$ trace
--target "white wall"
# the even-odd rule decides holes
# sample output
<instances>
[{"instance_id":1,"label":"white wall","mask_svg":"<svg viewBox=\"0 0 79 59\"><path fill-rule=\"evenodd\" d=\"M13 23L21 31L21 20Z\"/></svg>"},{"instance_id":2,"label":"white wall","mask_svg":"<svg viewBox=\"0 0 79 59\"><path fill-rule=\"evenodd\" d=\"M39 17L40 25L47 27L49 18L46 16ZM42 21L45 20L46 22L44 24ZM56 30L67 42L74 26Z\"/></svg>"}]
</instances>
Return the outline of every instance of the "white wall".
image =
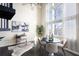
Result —
<instances>
[{"instance_id":1,"label":"white wall","mask_svg":"<svg viewBox=\"0 0 79 59\"><path fill-rule=\"evenodd\" d=\"M12 20L22 21L23 22L27 22L25 23L29 25L29 32L26 32L27 34L28 39L34 39L34 38L36 34L35 31L36 33L36 22L37 18L36 7L32 7L28 4L23 5L21 4L14 4L14 8L16 9L16 14Z\"/></svg>"},{"instance_id":2,"label":"white wall","mask_svg":"<svg viewBox=\"0 0 79 59\"><path fill-rule=\"evenodd\" d=\"M76 10L77 14L76 17L76 21L77 29L76 27L77 35L77 39L76 44L77 48L76 48L79 53L79 3L77 3L76 6Z\"/></svg>"},{"instance_id":3,"label":"white wall","mask_svg":"<svg viewBox=\"0 0 79 59\"><path fill-rule=\"evenodd\" d=\"M14 9L16 9L16 13L14 17L13 17L11 21L17 21L26 22L29 26L29 32L25 32L27 37L27 40L34 40L34 39L36 35L36 26L37 14L36 9L37 11L36 7L32 8L29 4L22 5L24 4L20 4L16 3L18 4L13 4ZM13 34L20 33L24 33L22 32L17 32L5 31L1 31L0 34L0 36L11 36ZM7 45L12 43L6 43L5 42L5 46L7 44ZM11 28L11 22L9 27ZM1 41L0 45L2 43ZM7 38L6 40L8 40ZM12 40L11 39L11 41L12 41Z\"/></svg>"}]
</instances>

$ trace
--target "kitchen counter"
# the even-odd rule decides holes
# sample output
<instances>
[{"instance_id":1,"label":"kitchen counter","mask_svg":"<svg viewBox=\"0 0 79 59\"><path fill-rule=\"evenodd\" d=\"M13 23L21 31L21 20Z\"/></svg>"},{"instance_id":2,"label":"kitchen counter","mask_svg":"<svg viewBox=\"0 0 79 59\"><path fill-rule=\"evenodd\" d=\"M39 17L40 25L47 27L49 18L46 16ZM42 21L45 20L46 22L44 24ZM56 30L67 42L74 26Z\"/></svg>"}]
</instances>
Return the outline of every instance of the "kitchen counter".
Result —
<instances>
[{"instance_id":1,"label":"kitchen counter","mask_svg":"<svg viewBox=\"0 0 79 59\"><path fill-rule=\"evenodd\" d=\"M27 51L33 48L34 47L34 43L32 42L29 42L21 44L15 46L9 47L8 48L9 50L13 50L12 56L20 56Z\"/></svg>"}]
</instances>

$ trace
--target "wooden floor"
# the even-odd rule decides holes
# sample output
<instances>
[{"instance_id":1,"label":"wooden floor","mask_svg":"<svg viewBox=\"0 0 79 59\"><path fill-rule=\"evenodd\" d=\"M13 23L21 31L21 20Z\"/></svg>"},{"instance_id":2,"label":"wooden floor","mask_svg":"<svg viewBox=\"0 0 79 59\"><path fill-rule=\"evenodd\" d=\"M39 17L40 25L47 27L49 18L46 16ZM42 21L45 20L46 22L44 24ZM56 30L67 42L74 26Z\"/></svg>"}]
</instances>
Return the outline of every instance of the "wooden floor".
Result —
<instances>
[{"instance_id":1,"label":"wooden floor","mask_svg":"<svg viewBox=\"0 0 79 59\"><path fill-rule=\"evenodd\" d=\"M46 49L40 49L32 48L32 49L28 51L21 55L24 56L50 56L48 52L46 51L44 50ZM8 50L8 48L6 47L2 47L4 48L0 48L0 56L11 56L12 51ZM78 55L71 53L67 51L65 51L65 55L64 55L62 51L59 50L59 52L54 54L54 56L74 56L78 56Z\"/></svg>"},{"instance_id":2,"label":"wooden floor","mask_svg":"<svg viewBox=\"0 0 79 59\"><path fill-rule=\"evenodd\" d=\"M30 50L29 51L24 53L22 56L51 56L53 55L48 55L50 54L46 51L44 50L46 49L36 49L34 48ZM58 53L54 53L54 56L79 56L79 54L73 53L72 53L69 51L64 50L64 52L62 51L61 50L60 48Z\"/></svg>"},{"instance_id":3,"label":"wooden floor","mask_svg":"<svg viewBox=\"0 0 79 59\"><path fill-rule=\"evenodd\" d=\"M47 56L48 52L46 52L46 51L42 49L38 49L32 48L32 49L24 53L22 56Z\"/></svg>"},{"instance_id":4,"label":"wooden floor","mask_svg":"<svg viewBox=\"0 0 79 59\"><path fill-rule=\"evenodd\" d=\"M43 49L36 49L34 48L30 50L29 51L24 53L22 56L50 56L48 52ZM63 54L59 53L55 53L54 56L63 56Z\"/></svg>"}]
</instances>

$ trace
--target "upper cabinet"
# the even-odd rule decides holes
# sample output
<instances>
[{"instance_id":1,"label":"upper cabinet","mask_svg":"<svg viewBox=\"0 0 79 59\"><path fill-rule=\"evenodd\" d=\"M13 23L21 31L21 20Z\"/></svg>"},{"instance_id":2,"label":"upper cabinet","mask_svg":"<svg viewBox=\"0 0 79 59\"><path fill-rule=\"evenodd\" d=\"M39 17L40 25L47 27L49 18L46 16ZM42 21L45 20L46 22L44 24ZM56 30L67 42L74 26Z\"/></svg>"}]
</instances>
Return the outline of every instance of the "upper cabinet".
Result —
<instances>
[{"instance_id":1,"label":"upper cabinet","mask_svg":"<svg viewBox=\"0 0 79 59\"><path fill-rule=\"evenodd\" d=\"M12 18L15 14L15 9L13 9L13 4L11 3L0 3L0 18L7 19L7 20L11 20Z\"/></svg>"}]
</instances>

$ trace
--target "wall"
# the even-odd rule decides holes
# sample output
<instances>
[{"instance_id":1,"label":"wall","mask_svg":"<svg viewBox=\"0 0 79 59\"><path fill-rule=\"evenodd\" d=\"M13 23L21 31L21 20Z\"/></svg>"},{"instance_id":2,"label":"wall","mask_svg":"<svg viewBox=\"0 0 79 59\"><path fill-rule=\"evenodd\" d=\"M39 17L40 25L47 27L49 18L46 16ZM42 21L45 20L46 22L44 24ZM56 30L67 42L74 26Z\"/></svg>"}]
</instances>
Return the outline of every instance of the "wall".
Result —
<instances>
[{"instance_id":1,"label":"wall","mask_svg":"<svg viewBox=\"0 0 79 59\"><path fill-rule=\"evenodd\" d=\"M76 44L77 48L76 48L79 53L79 3L77 3L76 6L76 10L77 14L76 17L76 21L77 29L76 27L77 35L77 39Z\"/></svg>"},{"instance_id":2,"label":"wall","mask_svg":"<svg viewBox=\"0 0 79 59\"><path fill-rule=\"evenodd\" d=\"M37 8L35 6L34 8L32 7L28 4L20 4L16 3L18 4L13 4L14 9L16 9L16 13L14 17L13 17L11 21L18 21L25 22L29 25L29 32L25 32L27 37L27 40L34 40L34 39L36 35L36 25L37 15L37 11L36 13ZM24 32L17 32L5 31L1 31L0 34L0 36L6 36L4 37L8 36L12 36L14 34L19 34ZM11 43L10 42L8 43L4 43L4 45L8 45L9 44L10 46ZM11 28L11 22L10 22L9 26L10 25L9 27ZM13 42L11 38L9 41ZM8 38L5 40L8 41ZM5 41L1 42L0 44L4 42ZM12 44L13 44L14 43L12 43Z\"/></svg>"},{"instance_id":3,"label":"wall","mask_svg":"<svg viewBox=\"0 0 79 59\"><path fill-rule=\"evenodd\" d=\"M16 14L15 17L12 20L23 21L26 22L29 25L29 32L26 32L27 33L28 41L30 38L31 40L34 39L35 36L37 34L35 33L36 32L36 20L37 20L37 13L36 13L36 10L37 10L36 7L33 7L28 4L22 5L22 4L14 4L14 7L18 10L16 10L17 13ZM16 5L17 5L17 6ZM16 7L15 6L16 6Z\"/></svg>"},{"instance_id":4,"label":"wall","mask_svg":"<svg viewBox=\"0 0 79 59\"><path fill-rule=\"evenodd\" d=\"M37 22L36 20L37 25L43 25L44 27L45 32L44 35L45 37L46 29L46 18L45 20L46 10L45 11L46 4L45 3L41 3L36 6L37 10ZM38 38L36 34L35 43L37 46L38 44ZM39 47L40 46L36 47L39 48Z\"/></svg>"}]
</instances>

